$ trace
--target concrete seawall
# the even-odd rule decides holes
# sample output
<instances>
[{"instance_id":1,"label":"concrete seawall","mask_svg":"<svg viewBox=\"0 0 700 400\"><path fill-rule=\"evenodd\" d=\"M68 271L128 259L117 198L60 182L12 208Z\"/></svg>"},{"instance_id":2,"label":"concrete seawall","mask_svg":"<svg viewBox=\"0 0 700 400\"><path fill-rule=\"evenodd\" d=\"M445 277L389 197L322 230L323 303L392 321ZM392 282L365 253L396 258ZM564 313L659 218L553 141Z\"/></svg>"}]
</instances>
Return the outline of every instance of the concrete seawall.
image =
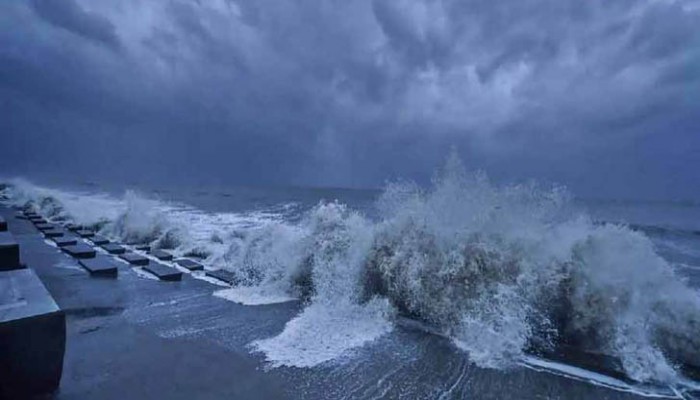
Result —
<instances>
[{"instance_id":1,"label":"concrete seawall","mask_svg":"<svg viewBox=\"0 0 700 400\"><path fill-rule=\"evenodd\" d=\"M173 329L172 322L186 326L186 321L202 321L202 310L212 310L221 318L240 319L239 306L212 296L212 292L220 287L197 279L184 279L180 282L161 282L151 279L143 279L124 263L115 262L120 274L115 278L94 277L74 259L44 238L29 220L15 218L16 211L0 206L0 213L8 223L9 230L19 244L22 261L37 274L66 316L66 351L62 378L54 399L231 399L287 398L281 386L274 378L259 369L259 360L249 354L233 351L206 340L185 340L163 332ZM293 315L294 311L292 306L288 311Z\"/></svg>"}]
</instances>

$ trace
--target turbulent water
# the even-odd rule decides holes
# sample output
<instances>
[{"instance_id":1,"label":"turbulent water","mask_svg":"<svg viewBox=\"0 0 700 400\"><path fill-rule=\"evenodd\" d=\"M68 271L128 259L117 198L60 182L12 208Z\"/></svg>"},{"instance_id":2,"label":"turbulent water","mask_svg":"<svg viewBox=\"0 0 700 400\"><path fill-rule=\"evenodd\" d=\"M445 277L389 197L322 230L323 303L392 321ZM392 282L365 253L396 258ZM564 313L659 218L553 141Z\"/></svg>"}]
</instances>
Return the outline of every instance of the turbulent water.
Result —
<instances>
[{"instance_id":1,"label":"turbulent water","mask_svg":"<svg viewBox=\"0 0 700 400\"><path fill-rule=\"evenodd\" d=\"M22 180L14 180L3 193L15 204L32 206L56 220L69 220L98 228L104 235L130 243L147 242L180 255L202 258L208 268L226 268L235 274L239 285L216 294L246 304L264 304L295 299L304 300L304 308L277 336L250 343L251 351L262 351L273 366L311 367L338 357L393 330L399 319L410 318L449 338L478 366L501 369L515 366L527 354L554 354L562 348L615 359L628 377L639 382L677 383L684 369L700 362L700 298L691 278L700 267L700 235L691 227L661 221L672 214L641 211L630 219L634 204L607 203L593 207L595 218L586 212L562 188L541 188L536 185L496 186L485 175L466 173L457 159L452 158L427 189L406 182L387 186L371 208L328 198L309 207L300 202L276 202L244 211L221 212L227 196L221 197L217 211L130 192L120 195L43 188ZM697 206L685 204L680 213L700 214ZM638 225L600 221L627 220Z\"/></svg>"}]
</instances>

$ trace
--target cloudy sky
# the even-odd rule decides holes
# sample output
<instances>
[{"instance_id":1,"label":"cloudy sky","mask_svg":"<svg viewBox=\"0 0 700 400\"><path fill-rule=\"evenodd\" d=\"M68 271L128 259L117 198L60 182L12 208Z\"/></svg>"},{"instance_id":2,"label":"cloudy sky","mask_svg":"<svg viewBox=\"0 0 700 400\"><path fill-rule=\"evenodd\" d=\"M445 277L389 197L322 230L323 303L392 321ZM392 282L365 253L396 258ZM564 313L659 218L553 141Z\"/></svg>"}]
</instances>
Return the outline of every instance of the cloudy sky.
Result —
<instances>
[{"instance_id":1,"label":"cloudy sky","mask_svg":"<svg viewBox=\"0 0 700 400\"><path fill-rule=\"evenodd\" d=\"M0 1L0 175L44 176L94 180L148 180L173 183L374 186L399 177L426 181L453 145L470 168L483 169L498 181L536 180L562 183L583 196L674 198L700 198L700 5L699 1L591 0L380 0L370 1L98 0L12 0Z\"/></svg>"}]
</instances>

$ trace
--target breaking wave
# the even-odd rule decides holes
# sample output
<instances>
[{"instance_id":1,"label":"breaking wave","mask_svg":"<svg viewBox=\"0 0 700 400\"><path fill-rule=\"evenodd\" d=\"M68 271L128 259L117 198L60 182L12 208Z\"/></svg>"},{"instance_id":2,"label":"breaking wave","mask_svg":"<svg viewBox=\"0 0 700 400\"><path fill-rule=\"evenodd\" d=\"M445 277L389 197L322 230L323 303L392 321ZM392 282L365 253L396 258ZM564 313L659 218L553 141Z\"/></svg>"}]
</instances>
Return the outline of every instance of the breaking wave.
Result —
<instances>
[{"instance_id":1,"label":"breaking wave","mask_svg":"<svg viewBox=\"0 0 700 400\"><path fill-rule=\"evenodd\" d=\"M572 347L590 354L614 358L627 376L639 382L677 382L683 366L696 366L700 356L700 296L677 276L644 233L619 224L597 223L572 207L568 193L561 188L544 189L533 184L498 187L484 175L466 173L457 157L452 157L427 190L411 183L389 184L377 202L378 218L370 218L338 202L321 202L296 223L288 222L282 213L259 211L243 214L209 214L189 207L150 200L129 192L121 199L95 195L87 196L39 188L23 181L14 181L9 193L15 203L31 205L56 218L64 218L95 226L108 235L127 241L144 241L173 249L179 255L200 255L207 264L227 268L238 278L240 292L229 293L230 297L259 294L259 298L301 298L306 308L277 336L252 343L252 348L263 352L273 365L311 366L340 357L353 348L373 340L392 330L398 315L411 317L447 336L479 366L493 368L514 367L527 353L546 354Z\"/></svg>"}]
</instances>

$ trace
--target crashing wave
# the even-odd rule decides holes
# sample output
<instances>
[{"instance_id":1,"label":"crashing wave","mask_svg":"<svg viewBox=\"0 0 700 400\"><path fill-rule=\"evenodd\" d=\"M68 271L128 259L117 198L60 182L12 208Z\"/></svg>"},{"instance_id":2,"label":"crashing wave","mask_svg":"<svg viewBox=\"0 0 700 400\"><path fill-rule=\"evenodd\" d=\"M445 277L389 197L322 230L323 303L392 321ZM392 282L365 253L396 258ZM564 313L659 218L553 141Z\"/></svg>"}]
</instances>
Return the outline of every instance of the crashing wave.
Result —
<instances>
[{"instance_id":1,"label":"crashing wave","mask_svg":"<svg viewBox=\"0 0 700 400\"><path fill-rule=\"evenodd\" d=\"M239 238L242 230L261 225L279 218L276 214L263 211L257 211L243 214L233 213L210 214L186 205L162 201L146 197L134 191L129 190L122 196L114 196L100 193L67 191L47 188L35 185L23 179L13 179L3 191L13 205L23 207L40 213L52 221L68 221L93 229L115 240L135 244L149 244L156 248L171 249L177 255L184 255L207 259L213 259L224 253L232 240Z\"/></svg>"},{"instance_id":2,"label":"crashing wave","mask_svg":"<svg viewBox=\"0 0 700 400\"><path fill-rule=\"evenodd\" d=\"M277 217L259 218L234 214L209 214L128 194L122 199L76 196L15 183L11 197L16 202L40 208L41 213L101 226L103 232L124 240L147 241L174 248L178 254L201 253L210 264L226 267L236 275L243 291L229 294L231 298L260 291L258 298L302 298L307 307L277 336L252 343L253 348L264 352L273 365L312 366L337 357L392 330L397 313L417 319L450 338L479 366L494 368L514 367L528 353L550 354L564 347L616 358L627 376L641 382L675 382L679 377L679 365L697 365L700 354L700 296L676 276L670 264L657 254L648 236L622 225L598 223L575 210L566 191L560 188L544 189L532 184L500 187L492 184L484 174L467 174L456 156L451 158L428 190L409 183L389 184L377 203L378 218L369 218L337 202L321 202L300 221L290 222Z\"/></svg>"},{"instance_id":3,"label":"crashing wave","mask_svg":"<svg viewBox=\"0 0 700 400\"><path fill-rule=\"evenodd\" d=\"M345 299L335 310L338 315L384 298L396 311L428 323L450 337L480 366L498 368L512 366L528 352L546 353L561 347L573 347L587 352L615 357L629 377L638 381L674 382L678 377L678 365L696 363L700 342L697 338L700 300L697 293L676 276L671 266L655 252L652 242L643 234L615 224L599 224L572 209L570 197L560 188L545 190L533 185L496 187L482 174L468 175L454 158L428 191L407 183L388 186L379 202L380 219L372 222L336 203L322 203L298 226L282 224L262 228L228 250L226 256L234 271L245 275L247 285L267 287L273 282L282 284L286 291L304 296L312 308L321 303L336 306L329 299ZM391 319L392 312L384 311L385 318ZM289 329L298 329L298 320Z\"/></svg>"}]
</instances>

